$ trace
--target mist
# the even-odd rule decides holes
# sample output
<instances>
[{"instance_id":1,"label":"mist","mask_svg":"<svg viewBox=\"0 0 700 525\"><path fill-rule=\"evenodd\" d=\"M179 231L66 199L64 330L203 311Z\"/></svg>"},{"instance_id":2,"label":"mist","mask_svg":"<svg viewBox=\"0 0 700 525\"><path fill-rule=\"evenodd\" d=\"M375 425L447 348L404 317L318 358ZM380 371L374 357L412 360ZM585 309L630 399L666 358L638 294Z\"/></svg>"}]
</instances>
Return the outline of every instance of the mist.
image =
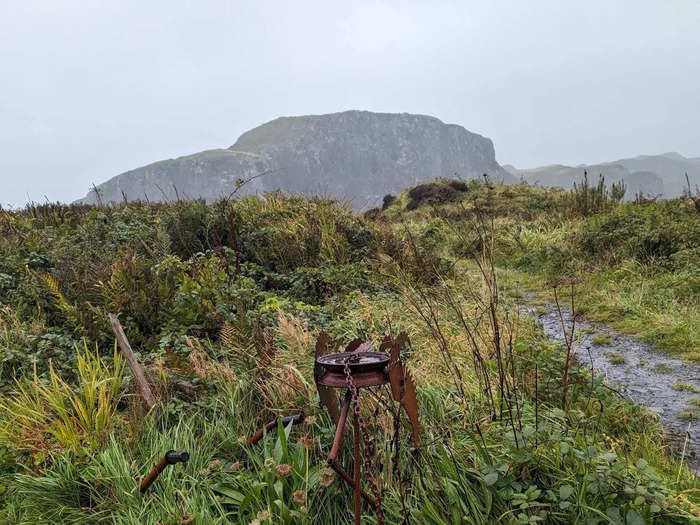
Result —
<instances>
[{"instance_id":1,"label":"mist","mask_svg":"<svg viewBox=\"0 0 700 525\"><path fill-rule=\"evenodd\" d=\"M243 131L282 115L318 114L352 109L429 114L492 138L498 161L524 167L553 163L593 163L626 156L676 151L688 156L700 156L700 30L700 2L690 0L565 3L555 1L433 2L150 2L88 3L68 0L59 2L4 2L0 7L0 204L16 208L31 200L72 201L116 174L154 161L232 144Z\"/></svg>"}]
</instances>

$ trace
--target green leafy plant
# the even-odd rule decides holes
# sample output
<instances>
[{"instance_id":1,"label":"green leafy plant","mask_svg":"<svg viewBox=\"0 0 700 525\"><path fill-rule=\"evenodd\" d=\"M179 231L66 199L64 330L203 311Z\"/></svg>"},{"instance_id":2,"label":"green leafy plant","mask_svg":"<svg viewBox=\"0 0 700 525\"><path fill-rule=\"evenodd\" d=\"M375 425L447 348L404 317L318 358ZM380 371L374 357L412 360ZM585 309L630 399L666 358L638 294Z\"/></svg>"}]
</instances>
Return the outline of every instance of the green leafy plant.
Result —
<instances>
[{"instance_id":1,"label":"green leafy plant","mask_svg":"<svg viewBox=\"0 0 700 525\"><path fill-rule=\"evenodd\" d=\"M77 381L75 386L68 384L50 367L50 380L44 384L37 376L17 382L13 393L0 399L0 439L10 442L14 448L31 454L35 463L40 463L46 458L46 454L59 449L66 449L76 453L95 450L114 427L123 374L123 363L115 345L111 367L102 359L96 349L92 351L86 345L78 352L76 363Z\"/></svg>"}]
</instances>

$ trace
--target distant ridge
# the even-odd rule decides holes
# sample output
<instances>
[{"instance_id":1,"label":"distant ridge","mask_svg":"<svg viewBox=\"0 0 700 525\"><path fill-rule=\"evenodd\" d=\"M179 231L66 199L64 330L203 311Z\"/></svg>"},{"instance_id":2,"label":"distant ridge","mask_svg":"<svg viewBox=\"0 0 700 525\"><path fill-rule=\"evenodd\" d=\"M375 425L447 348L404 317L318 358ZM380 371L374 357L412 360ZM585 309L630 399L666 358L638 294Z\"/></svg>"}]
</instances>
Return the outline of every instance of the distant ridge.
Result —
<instances>
[{"instance_id":1,"label":"distant ridge","mask_svg":"<svg viewBox=\"0 0 700 525\"><path fill-rule=\"evenodd\" d=\"M642 155L599 164L573 166L551 165L528 169L518 169L509 165L503 167L513 175L531 184L552 187L572 188L574 183L582 180L586 170L590 182L597 183L598 176L602 174L608 184L624 180L627 186L627 198L633 198L636 193L640 192L646 195L671 198L680 196L687 186L686 172L691 183L691 189L695 189L696 185L700 185L700 158L687 158L675 151L658 155Z\"/></svg>"}]
</instances>

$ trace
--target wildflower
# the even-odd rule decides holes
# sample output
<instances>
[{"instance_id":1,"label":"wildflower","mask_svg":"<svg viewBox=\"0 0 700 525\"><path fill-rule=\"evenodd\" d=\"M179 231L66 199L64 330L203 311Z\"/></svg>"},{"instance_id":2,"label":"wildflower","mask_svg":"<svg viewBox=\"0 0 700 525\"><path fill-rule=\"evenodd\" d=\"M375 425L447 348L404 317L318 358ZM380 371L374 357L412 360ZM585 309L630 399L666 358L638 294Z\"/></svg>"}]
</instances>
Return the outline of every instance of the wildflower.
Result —
<instances>
[{"instance_id":1,"label":"wildflower","mask_svg":"<svg viewBox=\"0 0 700 525\"><path fill-rule=\"evenodd\" d=\"M260 525L261 523L259 519L254 519L248 523L250 524L248 525Z\"/></svg>"},{"instance_id":2,"label":"wildflower","mask_svg":"<svg viewBox=\"0 0 700 525\"><path fill-rule=\"evenodd\" d=\"M291 465L287 464L280 464L275 467L275 469L276 473L281 477L286 477L290 474L292 469Z\"/></svg>"},{"instance_id":3,"label":"wildflower","mask_svg":"<svg viewBox=\"0 0 700 525\"><path fill-rule=\"evenodd\" d=\"M267 458L266 458L264 462L264 466L267 468L272 468L275 464L274 459L269 457Z\"/></svg>"},{"instance_id":4,"label":"wildflower","mask_svg":"<svg viewBox=\"0 0 700 525\"><path fill-rule=\"evenodd\" d=\"M301 490L298 490L293 493L293 501L298 505L303 506L306 504L307 496L305 491Z\"/></svg>"},{"instance_id":5,"label":"wildflower","mask_svg":"<svg viewBox=\"0 0 700 525\"><path fill-rule=\"evenodd\" d=\"M211 461L209 466L210 470L216 470L220 469L222 463L220 459L216 459L212 461Z\"/></svg>"},{"instance_id":6,"label":"wildflower","mask_svg":"<svg viewBox=\"0 0 700 525\"><path fill-rule=\"evenodd\" d=\"M299 438L300 443L303 447L308 450L311 449L315 446L316 440L311 437L307 435L304 435Z\"/></svg>"},{"instance_id":7,"label":"wildflower","mask_svg":"<svg viewBox=\"0 0 700 525\"><path fill-rule=\"evenodd\" d=\"M260 511L257 515L257 519L261 522L271 518L271 515L269 511L265 510L264 511Z\"/></svg>"},{"instance_id":8,"label":"wildflower","mask_svg":"<svg viewBox=\"0 0 700 525\"><path fill-rule=\"evenodd\" d=\"M329 487L334 482L335 478L335 474L334 470L329 467L325 467L319 474L319 482L321 486L325 487Z\"/></svg>"},{"instance_id":9,"label":"wildflower","mask_svg":"<svg viewBox=\"0 0 700 525\"><path fill-rule=\"evenodd\" d=\"M308 425L312 425L316 422L317 418L316 416L312 415L311 416L307 416L304 421L304 423Z\"/></svg>"}]
</instances>

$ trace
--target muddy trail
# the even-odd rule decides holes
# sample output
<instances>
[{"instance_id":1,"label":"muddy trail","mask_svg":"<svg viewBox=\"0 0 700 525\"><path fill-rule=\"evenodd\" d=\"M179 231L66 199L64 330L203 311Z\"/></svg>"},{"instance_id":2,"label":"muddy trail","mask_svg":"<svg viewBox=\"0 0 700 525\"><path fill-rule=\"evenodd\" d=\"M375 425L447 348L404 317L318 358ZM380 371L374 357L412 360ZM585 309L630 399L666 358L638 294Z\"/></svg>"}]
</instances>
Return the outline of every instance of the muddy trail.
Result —
<instances>
[{"instance_id":1,"label":"muddy trail","mask_svg":"<svg viewBox=\"0 0 700 525\"><path fill-rule=\"evenodd\" d=\"M694 407L692 402L700 399L700 365L672 358L654 349L649 345L630 336L622 334L602 324L577 319L574 349L579 362L605 377L608 383L626 397L656 413L667 434L672 451L679 457L688 432L689 437L686 447L685 460L691 469L700 474L700 419L687 419L687 412L700 413L700 405ZM535 310L531 307L525 309L540 322L546 335L551 339L564 340L561 322L554 305L548 305L543 309ZM570 312L563 311L564 322L569 330L571 321ZM686 411L686 419L681 416Z\"/></svg>"}]
</instances>

